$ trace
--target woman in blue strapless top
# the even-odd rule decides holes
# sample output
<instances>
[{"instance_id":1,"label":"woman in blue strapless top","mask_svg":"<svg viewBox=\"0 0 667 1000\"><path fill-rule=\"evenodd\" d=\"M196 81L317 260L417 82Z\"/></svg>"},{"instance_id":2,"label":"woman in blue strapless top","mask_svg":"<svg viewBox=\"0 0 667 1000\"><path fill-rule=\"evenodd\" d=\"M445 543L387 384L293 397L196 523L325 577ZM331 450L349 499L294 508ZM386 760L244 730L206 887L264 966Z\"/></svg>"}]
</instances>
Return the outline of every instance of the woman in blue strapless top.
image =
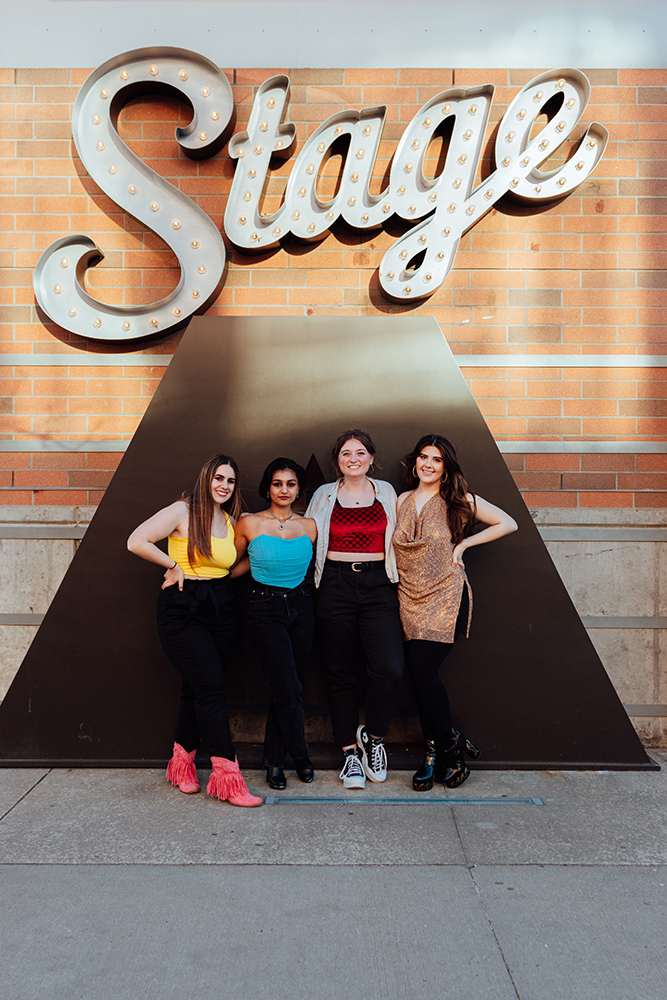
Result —
<instances>
[{"instance_id":1,"label":"woman in blue strapless top","mask_svg":"<svg viewBox=\"0 0 667 1000\"><path fill-rule=\"evenodd\" d=\"M305 735L301 693L304 673L312 644L314 625L311 566L317 534L316 521L293 512L292 507L305 483L306 476L303 468L291 459L277 458L268 465L261 480L259 493L271 503L267 510L241 517L236 525L235 543L239 560L247 554L252 577L248 622L250 637L265 670L272 692L265 732L264 755L267 782L272 789L286 788L285 758L289 755L293 760L298 777L305 782L313 781L314 774Z\"/></svg>"}]
</instances>

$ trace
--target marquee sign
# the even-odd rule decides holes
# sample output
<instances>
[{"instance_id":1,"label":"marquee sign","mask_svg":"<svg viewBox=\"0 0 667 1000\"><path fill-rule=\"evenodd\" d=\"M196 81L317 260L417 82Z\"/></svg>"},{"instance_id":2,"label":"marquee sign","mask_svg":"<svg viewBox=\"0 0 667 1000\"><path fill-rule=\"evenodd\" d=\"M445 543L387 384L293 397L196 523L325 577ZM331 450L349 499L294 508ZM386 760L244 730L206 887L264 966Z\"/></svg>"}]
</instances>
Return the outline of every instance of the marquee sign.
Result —
<instances>
[{"instance_id":1,"label":"marquee sign","mask_svg":"<svg viewBox=\"0 0 667 1000\"><path fill-rule=\"evenodd\" d=\"M541 165L571 136L589 102L590 86L584 74L574 69L558 69L534 78L514 98L497 129L493 173L474 189L494 92L493 85L445 91L429 101L412 119L397 146L386 187L379 195L371 194L370 185L387 109L383 106L336 113L319 126L305 142L292 167L282 204L272 215L261 214L260 201L273 159L289 157L297 135L294 124L284 120L288 108L289 78L281 75L267 80L257 90L247 129L232 136L227 153L237 163L225 213L226 234L239 249L250 252L276 247L288 233L304 241L319 241L339 218L358 230L376 230L395 215L415 225L386 252L380 266L380 285L387 299L412 303L432 295L451 271L462 235L507 194L528 205L544 204L569 194L590 175L602 156L609 136L602 124L590 124L570 158L562 166L542 172ZM126 101L146 93L174 93L191 104L194 114L188 127L176 129L176 141L190 158L205 158L220 151L233 129L234 108L231 87L219 68L199 54L184 49L161 47L134 50L115 57L94 71L81 88L74 107L72 125L75 144L89 175L112 200L161 237L178 257L182 276L175 290L155 304L129 307L103 304L90 296L82 285L85 271L105 256L90 238L76 233L56 241L44 251L35 270L34 287L39 305L54 323L89 340L124 341L164 334L214 303L224 281L226 255L220 231L199 207L135 156L120 138L115 122ZM342 139L347 142L337 194L326 201L317 190L320 170L334 144ZM430 144L447 124L452 128L442 173L428 178L423 167ZM548 123L531 139L533 126L540 115L547 115Z\"/></svg>"}]
</instances>

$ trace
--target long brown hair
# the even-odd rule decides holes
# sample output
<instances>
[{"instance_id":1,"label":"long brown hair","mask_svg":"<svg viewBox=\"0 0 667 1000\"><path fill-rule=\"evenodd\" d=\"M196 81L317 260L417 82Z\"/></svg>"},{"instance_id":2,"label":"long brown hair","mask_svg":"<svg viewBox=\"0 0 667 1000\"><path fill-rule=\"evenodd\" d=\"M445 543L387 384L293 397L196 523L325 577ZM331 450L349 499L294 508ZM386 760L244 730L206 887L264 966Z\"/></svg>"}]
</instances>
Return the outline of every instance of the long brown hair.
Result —
<instances>
[{"instance_id":1,"label":"long brown hair","mask_svg":"<svg viewBox=\"0 0 667 1000\"><path fill-rule=\"evenodd\" d=\"M202 468L192 491L184 493L181 498L187 503L189 516L187 555L190 565L194 566L198 556L207 559L212 559L211 538L211 528L216 505L211 493L211 485L216 471L222 464L231 466L237 478L231 497L221 506L231 518L237 519L241 508L241 502L238 484L239 474L237 465L233 458L224 454L218 454L209 458Z\"/></svg>"},{"instance_id":2,"label":"long brown hair","mask_svg":"<svg viewBox=\"0 0 667 1000\"><path fill-rule=\"evenodd\" d=\"M439 491L441 496L447 505L448 521L453 544L457 545L463 538L470 534L476 518L476 509L473 501L472 507L467 497L469 491L468 486L457 459L455 448L449 440L439 434L427 434L420 439L412 452L405 457L405 479L412 490L420 483L415 471L415 464L424 447L433 446L439 450L444 464L445 474L441 481Z\"/></svg>"}]
</instances>

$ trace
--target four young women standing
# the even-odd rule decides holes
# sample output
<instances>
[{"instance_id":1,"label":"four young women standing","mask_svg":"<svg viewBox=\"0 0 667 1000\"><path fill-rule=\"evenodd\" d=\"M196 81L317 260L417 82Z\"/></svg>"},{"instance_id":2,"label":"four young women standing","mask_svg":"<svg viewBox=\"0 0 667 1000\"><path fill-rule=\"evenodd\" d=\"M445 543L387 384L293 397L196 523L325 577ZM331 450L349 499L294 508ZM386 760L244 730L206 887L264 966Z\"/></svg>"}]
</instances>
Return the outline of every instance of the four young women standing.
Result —
<instances>
[{"instance_id":1,"label":"four young women standing","mask_svg":"<svg viewBox=\"0 0 667 1000\"><path fill-rule=\"evenodd\" d=\"M468 632L473 603L462 557L465 550L516 530L516 522L499 508L469 493L452 444L440 435L425 435L406 458L406 480L412 488L398 499L390 484L370 477L377 451L369 435L358 428L343 432L332 449L332 464L337 480L316 490L304 519L291 509L305 483L305 471L291 459L277 458L265 470L259 492L270 504L266 511L240 517L232 538L239 509L237 464L228 456L216 455L203 466L194 491L142 523L127 540L130 551L167 568L158 606L158 631L165 651L183 678L181 706L167 778L185 792L199 791L193 757L201 742L212 757L208 793L241 806L259 805L262 800L250 794L240 774L229 730L224 673L234 640L236 614L229 576L252 570L248 629L272 689L264 747L267 783L273 788L285 788L284 763L289 754L302 782L314 779L305 736L301 689L313 633L313 612L309 568L315 545L315 608L334 736L344 755L340 776L346 788L364 788L366 778L379 783L386 779L387 761L384 740L399 690L405 661L414 686L425 743L424 762L412 780L416 791L431 789L434 779L454 788L470 774L462 755L479 756L478 747L452 727L450 704L438 671L458 635ZM359 724L359 703L365 700L365 723ZM156 546L167 537L168 555ZM472 535L477 520L488 526Z\"/></svg>"}]
</instances>

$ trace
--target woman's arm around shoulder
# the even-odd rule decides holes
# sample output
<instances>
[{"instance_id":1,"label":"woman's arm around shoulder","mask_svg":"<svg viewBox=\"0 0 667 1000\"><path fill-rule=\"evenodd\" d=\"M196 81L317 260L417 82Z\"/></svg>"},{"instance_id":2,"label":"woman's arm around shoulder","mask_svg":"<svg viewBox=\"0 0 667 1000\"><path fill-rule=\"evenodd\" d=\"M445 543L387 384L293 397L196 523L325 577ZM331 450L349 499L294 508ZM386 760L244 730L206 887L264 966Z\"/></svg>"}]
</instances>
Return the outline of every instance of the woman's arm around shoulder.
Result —
<instances>
[{"instance_id":1,"label":"woman's arm around shoulder","mask_svg":"<svg viewBox=\"0 0 667 1000\"><path fill-rule=\"evenodd\" d=\"M261 533L261 523L255 514L250 513L246 513L245 516L239 518L236 523L234 535L234 542L237 552L237 560L240 561L245 556L249 542L253 540L257 535Z\"/></svg>"},{"instance_id":2,"label":"woman's arm around shoulder","mask_svg":"<svg viewBox=\"0 0 667 1000\"><path fill-rule=\"evenodd\" d=\"M401 507L410 494L411 491L406 491L398 496L397 503L397 512Z\"/></svg>"},{"instance_id":3,"label":"woman's arm around shoulder","mask_svg":"<svg viewBox=\"0 0 667 1000\"><path fill-rule=\"evenodd\" d=\"M475 513L476 519L489 526L481 531L462 540L453 550L453 563L463 567L463 553L468 548L487 543L502 537L517 530L518 526L515 520L503 510L479 496L468 494L467 498L471 507Z\"/></svg>"},{"instance_id":4,"label":"woman's arm around shoulder","mask_svg":"<svg viewBox=\"0 0 667 1000\"><path fill-rule=\"evenodd\" d=\"M318 533L317 524L314 518L305 516L303 519L304 523L304 532L313 544L315 545Z\"/></svg>"}]
</instances>

